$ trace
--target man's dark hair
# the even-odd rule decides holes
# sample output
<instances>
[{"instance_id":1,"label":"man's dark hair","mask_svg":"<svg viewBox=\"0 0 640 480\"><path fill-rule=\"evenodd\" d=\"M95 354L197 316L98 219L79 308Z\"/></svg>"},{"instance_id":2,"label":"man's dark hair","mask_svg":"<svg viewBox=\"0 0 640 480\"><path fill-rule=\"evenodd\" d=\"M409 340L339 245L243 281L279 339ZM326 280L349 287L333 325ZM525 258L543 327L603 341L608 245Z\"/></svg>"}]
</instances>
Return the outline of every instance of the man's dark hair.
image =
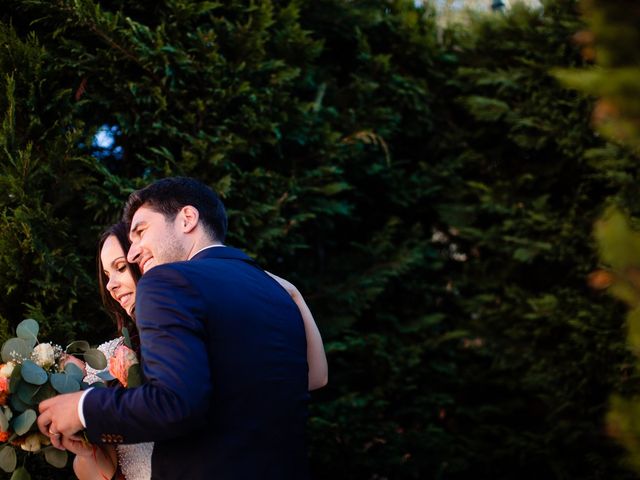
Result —
<instances>
[{"instance_id":1,"label":"man's dark hair","mask_svg":"<svg viewBox=\"0 0 640 480\"><path fill-rule=\"evenodd\" d=\"M215 240L221 243L225 240L227 229L227 218L224 206L216 193L206 185L199 181L188 177L169 177L155 182L142 189L135 191L130 195L124 208L123 221L130 226L134 214L140 207L144 206L164 215L166 221L173 221L180 210L188 204L198 209L200 220L206 232Z\"/></svg>"}]
</instances>

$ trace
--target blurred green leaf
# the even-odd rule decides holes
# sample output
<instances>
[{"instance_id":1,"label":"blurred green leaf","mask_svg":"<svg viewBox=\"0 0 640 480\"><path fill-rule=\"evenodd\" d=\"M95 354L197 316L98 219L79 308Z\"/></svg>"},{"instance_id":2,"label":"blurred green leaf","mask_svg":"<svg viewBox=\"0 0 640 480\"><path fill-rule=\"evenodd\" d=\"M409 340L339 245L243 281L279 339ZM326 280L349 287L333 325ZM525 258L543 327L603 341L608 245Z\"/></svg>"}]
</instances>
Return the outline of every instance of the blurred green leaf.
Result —
<instances>
[{"instance_id":1,"label":"blurred green leaf","mask_svg":"<svg viewBox=\"0 0 640 480\"><path fill-rule=\"evenodd\" d=\"M31 476L25 467L18 467L13 473L10 480L31 480Z\"/></svg>"},{"instance_id":2,"label":"blurred green leaf","mask_svg":"<svg viewBox=\"0 0 640 480\"><path fill-rule=\"evenodd\" d=\"M54 389L60 394L71 393L80 390L80 384L78 380L73 376L63 373L55 373L51 375L51 384Z\"/></svg>"},{"instance_id":3,"label":"blurred green leaf","mask_svg":"<svg viewBox=\"0 0 640 480\"><path fill-rule=\"evenodd\" d=\"M36 385L41 385L45 383L48 379L48 375L46 371L41 367L34 362L30 360L26 360L22 363L21 374L22 378L27 382Z\"/></svg>"},{"instance_id":4,"label":"blurred green leaf","mask_svg":"<svg viewBox=\"0 0 640 480\"><path fill-rule=\"evenodd\" d=\"M70 343L67 347L65 351L69 354L79 353L83 353L90 349L90 346L88 342L80 340L76 341L74 341Z\"/></svg>"},{"instance_id":5,"label":"blurred green leaf","mask_svg":"<svg viewBox=\"0 0 640 480\"><path fill-rule=\"evenodd\" d=\"M37 415L35 411L31 409L27 409L22 413L12 419L12 425L13 429L17 435L23 435L29 431L31 427L36 421Z\"/></svg>"},{"instance_id":6,"label":"blurred green leaf","mask_svg":"<svg viewBox=\"0 0 640 480\"><path fill-rule=\"evenodd\" d=\"M0 468L4 471L8 473L12 472L16 469L17 463L17 458L15 448L11 446L6 445L0 448Z\"/></svg>"},{"instance_id":7,"label":"blurred green leaf","mask_svg":"<svg viewBox=\"0 0 640 480\"><path fill-rule=\"evenodd\" d=\"M18 337L28 342L37 341L37 338L39 330L39 326L37 321L33 319L24 319L17 327L16 332Z\"/></svg>"},{"instance_id":8,"label":"blurred green leaf","mask_svg":"<svg viewBox=\"0 0 640 480\"><path fill-rule=\"evenodd\" d=\"M28 357L30 350L24 340L20 338L12 338L3 343L1 354L3 362L6 362L14 360L21 360Z\"/></svg>"},{"instance_id":9,"label":"blurred green leaf","mask_svg":"<svg viewBox=\"0 0 640 480\"><path fill-rule=\"evenodd\" d=\"M102 352L96 349L88 349L84 354L84 359L89 366L97 370L101 370L107 367L107 363L106 358Z\"/></svg>"},{"instance_id":10,"label":"blurred green leaf","mask_svg":"<svg viewBox=\"0 0 640 480\"><path fill-rule=\"evenodd\" d=\"M57 468L63 468L66 466L68 459L68 453L65 451L59 450L53 447L47 447L43 450L46 461L51 465Z\"/></svg>"}]
</instances>

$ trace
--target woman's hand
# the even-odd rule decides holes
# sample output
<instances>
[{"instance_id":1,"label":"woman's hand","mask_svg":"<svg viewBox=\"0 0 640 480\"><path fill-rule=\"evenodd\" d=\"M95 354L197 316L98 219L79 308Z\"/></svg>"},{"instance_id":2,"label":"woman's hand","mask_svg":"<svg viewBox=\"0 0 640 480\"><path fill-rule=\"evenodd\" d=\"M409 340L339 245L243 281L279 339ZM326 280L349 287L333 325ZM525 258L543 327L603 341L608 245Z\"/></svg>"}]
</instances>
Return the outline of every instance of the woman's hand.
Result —
<instances>
[{"instance_id":1,"label":"woman's hand","mask_svg":"<svg viewBox=\"0 0 640 480\"><path fill-rule=\"evenodd\" d=\"M68 363L74 364L75 365L82 370L83 374L83 376L86 376L86 365L83 361L72 355L66 354L65 354L61 362L61 367L64 368L64 366Z\"/></svg>"},{"instance_id":2,"label":"woman's hand","mask_svg":"<svg viewBox=\"0 0 640 480\"><path fill-rule=\"evenodd\" d=\"M93 459L94 454L99 447L90 443L84 438L79 434L77 435L73 435L69 437L63 436L61 439L61 443L64 448L68 451L80 457L89 457Z\"/></svg>"},{"instance_id":3,"label":"woman's hand","mask_svg":"<svg viewBox=\"0 0 640 480\"><path fill-rule=\"evenodd\" d=\"M75 435L68 438L63 437L61 442L64 448L76 455L73 465L74 472L79 480L101 480L113 478L117 469L117 455L114 447L105 445L99 446L91 444L79 436Z\"/></svg>"}]
</instances>

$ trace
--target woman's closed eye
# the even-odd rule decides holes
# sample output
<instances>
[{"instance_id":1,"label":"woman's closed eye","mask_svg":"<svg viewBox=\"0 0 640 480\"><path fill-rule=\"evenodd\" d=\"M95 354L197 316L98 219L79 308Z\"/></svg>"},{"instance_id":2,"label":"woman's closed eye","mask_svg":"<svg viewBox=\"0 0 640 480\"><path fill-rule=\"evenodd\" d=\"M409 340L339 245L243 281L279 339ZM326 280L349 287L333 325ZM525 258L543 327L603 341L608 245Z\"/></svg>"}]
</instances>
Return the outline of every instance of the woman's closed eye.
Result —
<instances>
[{"instance_id":1,"label":"woman's closed eye","mask_svg":"<svg viewBox=\"0 0 640 480\"><path fill-rule=\"evenodd\" d=\"M123 273L128 270L128 266L127 262L121 260L114 265L115 270L119 273Z\"/></svg>"}]
</instances>

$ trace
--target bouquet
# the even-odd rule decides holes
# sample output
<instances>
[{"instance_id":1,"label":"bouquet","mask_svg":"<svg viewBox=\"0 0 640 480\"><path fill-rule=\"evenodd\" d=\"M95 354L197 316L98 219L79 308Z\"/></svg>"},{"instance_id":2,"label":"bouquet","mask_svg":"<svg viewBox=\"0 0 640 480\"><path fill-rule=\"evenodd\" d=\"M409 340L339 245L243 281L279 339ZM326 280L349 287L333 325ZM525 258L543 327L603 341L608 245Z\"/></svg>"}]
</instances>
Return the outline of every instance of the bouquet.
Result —
<instances>
[{"instance_id":1,"label":"bouquet","mask_svg":"<svg viewBox=\"0 0 640 480\"><path fill-rule=\"evenodd\" d=\"M48 463L57 468L64 468L68 459L68 454L51 446L48 438L40 433L36 424L38 405L41 401L60 394L75 392L90 386L83 381L86 372L73 362L73 356L83 357L84 361L94 369L105 369L108 364L103 353L96 349L92 349L86 341L74 341L65 348L51 343L42 343L38 341L39 326L37 320L27 319L19 324L16 331L17 336L6 341L0 351L3 364L0 365L0 446L0 468L6 472L13 472L11 479L16 480L31 478L24 466L17 468L18 454L19 450L37 454L42 453Z\"/></svg>"},{"instance_id":2,"label":"bouquet","mask_svg":"<svg viewBox=\"0 0 640 480\"><path fill-rule=\"evenodd\" d=\"M128 329L122 328L122 338L116 348L111 352L108 360L107 367L101 371L95 372L95 376L105 382L116 380L125 388L133 388L142 385L143 381L143 376L141 366L136 353L133 348ZM92 383L92 386L105 386L105 383Z\"/></svg>"}]
</instances>

